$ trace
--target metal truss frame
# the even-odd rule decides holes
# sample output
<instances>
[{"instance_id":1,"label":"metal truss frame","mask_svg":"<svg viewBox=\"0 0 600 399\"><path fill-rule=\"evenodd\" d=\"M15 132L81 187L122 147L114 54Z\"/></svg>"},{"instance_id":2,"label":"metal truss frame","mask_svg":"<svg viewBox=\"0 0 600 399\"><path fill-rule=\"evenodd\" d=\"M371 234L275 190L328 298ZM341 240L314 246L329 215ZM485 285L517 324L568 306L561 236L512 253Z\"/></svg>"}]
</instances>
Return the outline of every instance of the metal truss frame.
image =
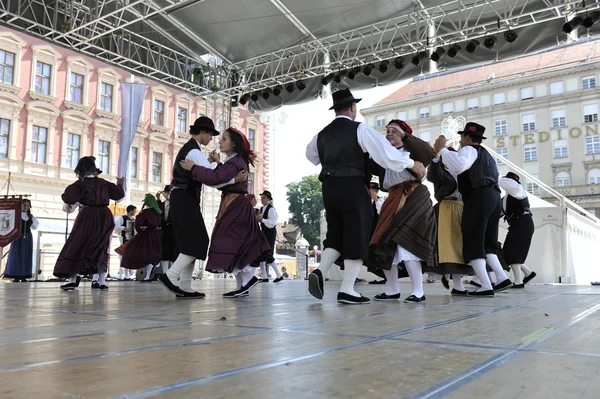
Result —
<instances>
[{"instance_id":1,"label":"metal truss frame","mask_svg":"<svg viewBox=\"0 0 600 399\"><path fill-rule=\"evenodd\" d=\"M421 51L500 33L513 28L520 28L563 18L575 9L582 9L582 0L449 0L431 7L424 7L421 2L413 11L376 23L317 39L293 14L284 12L292 24L306 36L305 41L281 50L239 62L232 63L169 13L205 0L130 0L0 0L0 24L17 29L120 67L140 76L147 76L193 94L203 96L216 93L225 98L251 91L261 90L299 80L321 76L330 72L413 54ZM195 80L193 72L207 64L195 50L187 46L155 22L159 17L223 62L218 68L210 68L209 76ZM143 32L136 31L140 24L159 34L165 42L159 43L144 36ZM600 2L588 2L587 10L600 8ZM288 9L278 0L271 0L278 9Z\"/></svg>"}]
</instances>

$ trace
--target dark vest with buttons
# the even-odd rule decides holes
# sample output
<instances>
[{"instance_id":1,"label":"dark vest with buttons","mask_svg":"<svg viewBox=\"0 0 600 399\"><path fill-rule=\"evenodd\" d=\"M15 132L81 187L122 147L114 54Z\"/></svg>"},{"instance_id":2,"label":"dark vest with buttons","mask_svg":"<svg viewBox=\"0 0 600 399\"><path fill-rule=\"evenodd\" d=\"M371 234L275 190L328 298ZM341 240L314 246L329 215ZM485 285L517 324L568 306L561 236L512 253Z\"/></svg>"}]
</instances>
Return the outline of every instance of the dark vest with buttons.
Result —
<instances>
[{"instance_id":1,"label":"dark vest with buttons","mask_svg":"<svg viewBox=\"0 0 600 399\"><path fill-rule=\"evenodd\" d=\"M498 169L495 161L489 153L482 147L477 145L472 147L477 151L478 155L476 160L470 168L464 172L458 175L458 188L462 196L467 199L473 190L488 187L498 187Z\"/></svg>"},{"instance_id":2,"label":"dark vest with buttons","mask_svg":"<svg viewBox=\"0 0 600 399\"><path fill-rule=\"evenodd\" d=\"M33 223L33 217L32 215L28 215L29 217L27 221L21 219L22 226L21 224L21 232L22 236L26 236L31 233L31 227Z\"/></svg>"},{"instance_id":3,"label":"dark vest with buttons","mask_svg":"<svg viewBox=\"0 0 600 399\"><path fill-rule=\"evenodd\" d=\"M127 221L131 221L132 219L126 215L123 215L122 218L122 226L125 227L126 227L127 223ZM129 240L126 237L126 233L125 231L121 231L121 236L123 240L123 243L127 241Z\"/></svg>"},{"instance_id":4,"label":"dark vest with buttons","mask_svg":"<svg viewBox=\"0 0 600 399\"><path fill-rule=\"evenodd\" d=\"M184 160L189 152L195 149L200 150L200 146L196 140L192 138L180 149L175 159L173 169L173 176L171 186L187 191L199 201L202 187L202 184L194 180L193 179L191 171L188 171L181 167L180 162Z\"/></svg>"},{"instance_id":5,"label":"dark vest with buttons","mask_svg":"<svg viewBox=\"0 0 600 399\"><path fill-rule=\"evenodd\" d=\"M510 195L507 195L505 214L505 219L509 225L513 223L526 212L530 212L530 204L527 197L521 200L514 197Z\"/></svg>"},{"instance_id":6,"label":"dark vest with buttons","mask_svg":"<svg viewBox=\"0 0 600 399\"><path fill-rule=\"evenodd\" d=\"M362 149L358 143L357 135L359 123L346 118L336 118L326 127L319 134L317 140L317 147L322 170L319 176L319 180L323 182L330 178L356 177L360 177L364 179L367 184L372 177L368 174L367 164L369 157Z\"/></svg>"},{"instance_id":7,"label":"dark vest with buttons","mask_svg":"<svg viewBox=\"0 0 600 399\"><path fill-rule=\"evenodd\" d=\"M273 246L276 240L277 232L276 227L270 228L269 228L262 222L260 223L261 229L262 231L270 245ZM265 208L264 212L263 213L263 217L264 219L268 219L268 217L270 210L274 207L270 204L268 204Z\"/></svg>"}]
</instances>

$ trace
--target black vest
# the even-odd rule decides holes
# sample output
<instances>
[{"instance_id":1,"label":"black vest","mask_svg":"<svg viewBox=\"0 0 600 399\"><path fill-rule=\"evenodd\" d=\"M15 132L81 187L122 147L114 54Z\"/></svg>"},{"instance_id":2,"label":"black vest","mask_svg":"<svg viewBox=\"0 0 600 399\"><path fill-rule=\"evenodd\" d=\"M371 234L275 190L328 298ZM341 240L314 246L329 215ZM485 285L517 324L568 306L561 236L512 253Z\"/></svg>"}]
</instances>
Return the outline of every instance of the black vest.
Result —
<instances>
[{"instance_id":1,"label":"black vest","mask_svg":"<svg viewBox=\"0 0 600 399\"><path fill-rule=\"evenodd\" d=\"M201 192L202 184L193 180L191 171L187 171L181 167L180 162L184 160L189 152L195 149L200 150L200 146L196 140L192 138L180 149L175 159L173 169L173 176L171 185L180 189L182 189L188 192L199 201Z\"/></svg>"},{"instance_id":2,"label":"black vest","mask_svg":"<svg viewBox=\"0 0 600 399\"><path fill-rule=\"evenodd\" d=\"M509 225L511 224L524 214L526 212L530 212L530 204L527 197L520 200L512 196L507 194L506 203L505 215L505 219Z\"/></svg>"},{"instance_id":3,"label":"black vest","mask_svg":"<svg viewBox=\"0 0 600 399\"><path fill-rule=\"evenodd\" d=\"M268 204L265 208L265 209L263 213L263 219L268 219L269 211L274 207L270 204ZM268 228L262 221L261 224L261 230L264 232L270 232L276 230L276 227L270 228ZM260 212L260 209L258 209L257 212Z\"/></svg>"},{"instance_id":4,"label":"black vest","mask_svg":"<svg viewBox=\"0 0 600 399\"><path fill-rule=\"evenodd\" d=\"M367 164L369 157L362 149L358 143L357 135L359 123L346 118L337 118L332 122L319 133L317 140L317 147L322 170L319 176L319 180L323 182L328 178L355 177L362 177L366 182L370 181L370 176L367 176Z\"/></svg>"},{"instance_id":5,"label":"black vest","mask_svg":"<svg viewBox=\"0 0 600 399\"><path fill-rule=\"evenodd\" d=\"M471 167L464 172L458 175L458 188L460 192L465 199L468 198L473 190L486 187L498 187L498 169L495 161L489 153L482 147L477 145L478 146L471 146L476 150L478 154L477 158Z\"/></svg>"},{"instance_id":6,"label":"black vest","mask_svg":"<svg viewBox=\"0 0 600 399\"><path fill-rule=\"evenodd\" d=\"M126 227L127 223L127 221L131 221L132 219L126 215L123 215L122 218L122 226ZM126 239L126 233L125 231L121 231L121 236L124 242L128 241L128 239ZM133 237L133 233L132 231L132 235Z\"/></svg>"},{"instance_id":7,"label":"black vest","mask_svg":"<svg viewBox=\"0 0 600 399\"><path fill-rule=\"evenodd\" d=\"M31 227L33 223L33 216L28 214L29 218L27 221L21 219L22 224L21 227L21 232L22 236L26 236L29 233L31 233Z\"/></svg>"}]
</instances>

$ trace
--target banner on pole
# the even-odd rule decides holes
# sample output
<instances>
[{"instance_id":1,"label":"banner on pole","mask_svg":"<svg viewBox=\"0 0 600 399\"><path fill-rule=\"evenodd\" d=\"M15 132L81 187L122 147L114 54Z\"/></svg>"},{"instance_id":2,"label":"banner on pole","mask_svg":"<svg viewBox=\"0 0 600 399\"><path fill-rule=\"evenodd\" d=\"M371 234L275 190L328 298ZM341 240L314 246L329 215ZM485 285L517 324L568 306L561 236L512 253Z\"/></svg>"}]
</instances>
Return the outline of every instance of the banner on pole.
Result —
<instances>
[{"instance_id":1,"label":"banner on pole","mask_svg":"<svg viewBox=\"0 0 600 399\"><path fill-rule=\"evenodd\" d=\"M119 149L118 177L126 177L130 172L128 169L130 152L141 114L144 103L145 93L148 85L144 83L139 83L123 82L120 84L121 90L121 103L122 107L121 118L121 129ZM128 191L127 185L123 188Z\"/></svg>"},{"instance_id":2,"label":"banner on pole","mask_svg":"<svg viewBox=\"0 0 600 399\"><path fill-rule=\"evenodd\" d=\"M22 198L0 198L0 247L5 247L21 236L21 216Z\"/></svg>"}]
</instances>

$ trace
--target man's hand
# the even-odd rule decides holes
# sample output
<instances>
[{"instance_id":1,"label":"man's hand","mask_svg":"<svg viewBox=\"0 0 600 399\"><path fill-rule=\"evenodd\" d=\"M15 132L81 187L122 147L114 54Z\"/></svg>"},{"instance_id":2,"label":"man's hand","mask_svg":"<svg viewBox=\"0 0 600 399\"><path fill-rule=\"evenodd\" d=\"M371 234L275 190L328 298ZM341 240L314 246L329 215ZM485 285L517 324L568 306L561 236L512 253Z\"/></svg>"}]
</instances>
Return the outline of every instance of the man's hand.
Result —
<instances>
[{"instance_id":1,"label":"man's hand","mask_svg":"<svg viewBox=\"0 0 600 399\"><path fill-rule=\"evenodd\" d=\"M243 170L242 170L236 175L235 179L235 183L240 183L246 181L248 176L247 171Z\"/></svg>"},{"instance_id":2,"label":"man's hand","mask_svg":"<svg viewBox=\"0 0 600 399\"><path fill-rule=\"evenodd\" d=\"M257 220L260 222L262 222L263 218L263 215L259 214L257 215L256 216Z\"/></svg>"},{"instance_id":3,"label":"man's hand","mask_svg":"<svg viewBox=\"0 0 600 399\"><path fill-rule=\"evenodd\" d=\"M436 140L433 147L434 148L434 152L437 154L444 148L446 148L447 141L445 136L444 135L440 135Z\"/></svg>"},{"instance_id":4,"label":"man's hand","mask_svg":"<svg viewBox=\"0 0 600 399\"><path fill-rule=\"evenodd\" d=\"M118 177L116 180L116 184L120 186L123 186L124 184L125 178L121 177Z\"/></svg>"},{"instance_id":5,"label":"man's hand","mask_svg":"<svg viewBox=\"0 0 600 399\"><path fill-rule=\"evenodd\" d=\"M410 169L414 172L420 177L418 178L423 178L425 175L426 171L425 167L422 163L418 161L414 161L414 166Z\"/></svg>"}]
</instances>

